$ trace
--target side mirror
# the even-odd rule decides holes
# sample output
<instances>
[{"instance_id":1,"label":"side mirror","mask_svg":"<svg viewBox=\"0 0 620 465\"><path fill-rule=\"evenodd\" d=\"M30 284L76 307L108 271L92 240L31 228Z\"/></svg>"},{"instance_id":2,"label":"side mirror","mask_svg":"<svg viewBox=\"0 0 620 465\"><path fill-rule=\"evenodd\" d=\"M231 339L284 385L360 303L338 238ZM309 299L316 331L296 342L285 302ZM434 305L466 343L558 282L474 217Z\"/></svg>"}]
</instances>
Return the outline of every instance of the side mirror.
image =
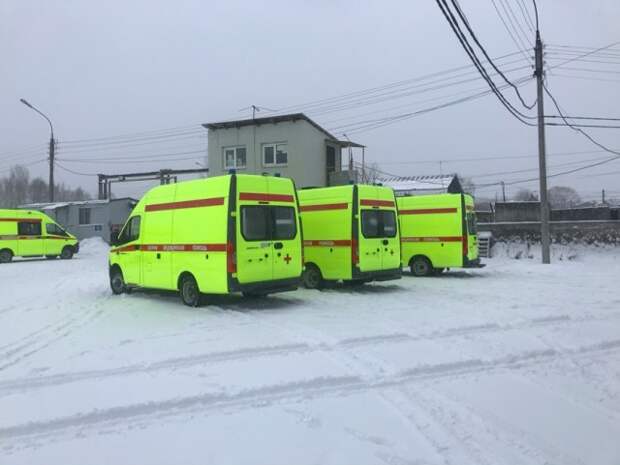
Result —
<instances>
[{"instance_id":1,"label":"side mirror","mask_svg":"<svg viewBox=\"0 0 620 465\"><path fill-rule=\"evenodd\" d=\"M119 233L118 231L112 231L110 235L110 245L115 246L113 245L117 245L118 241Z\"/></svg>"}]
</instances>

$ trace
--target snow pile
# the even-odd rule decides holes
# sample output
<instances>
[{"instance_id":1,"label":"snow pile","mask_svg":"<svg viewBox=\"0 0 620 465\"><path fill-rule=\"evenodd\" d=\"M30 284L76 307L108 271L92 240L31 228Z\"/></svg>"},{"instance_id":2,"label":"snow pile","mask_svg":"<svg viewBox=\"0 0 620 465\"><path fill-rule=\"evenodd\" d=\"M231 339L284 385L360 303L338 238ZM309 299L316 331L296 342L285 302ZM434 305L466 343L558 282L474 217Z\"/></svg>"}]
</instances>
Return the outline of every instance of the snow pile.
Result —
<instances>
[{"instance_id":1,"label":"snow pile","mask_svg":"<svg viewBox=\"0 0 620 465\"><path fill-rule=\"evenodd\" d=\"M574 261L589 260L597 258L603 258L617 261L620 260L620 247L609 244L597 243L588 245L580 243L569 243L565 244L551 244L551 259L557 261ZM541 247L539 243L531 243L527 241L510 241L508 242L496 242L492 248L492 258L509 259L539 259L541 255Z\"/></svg>"},{"instance_id":2,"label":"snow pile","mask_svg":"<svg viewBox=\"0 0 620 465\"><path fill-rule=\"evenodd\" d=\"M0 266L0 465L214 464L309 465L313 464L538 465L619 465L620 461L620 305L617 281L618 249L592 248L556 249L554 263L544 267L536 260L507 259L521 250L515 245L499 247L505 259L489 259L484 269L452 270L439 277L417 278L405 275L401 280L355 287L335 286L320 292L303 289L262 299L245 299L240 296L209 297L206 308L183 307L176 293L138 292L115 297L109 289L106 263L108 246L99 239L83 240L83 251L73 260L29 259ZM537 258L538 248L521 249Z\"/></svg>"},{"instance_id":3,"label":"snow pile","mask_svg":"<svg viewBox=\"0 0 620 465\"><path fill-rule=\"evenodd\" d=\"M84 257L89 256L96 256L107 255L110 247L102 238L98 237L93 237L79 241L80 248L79 255Z\"/></svg>"}]
</instances>

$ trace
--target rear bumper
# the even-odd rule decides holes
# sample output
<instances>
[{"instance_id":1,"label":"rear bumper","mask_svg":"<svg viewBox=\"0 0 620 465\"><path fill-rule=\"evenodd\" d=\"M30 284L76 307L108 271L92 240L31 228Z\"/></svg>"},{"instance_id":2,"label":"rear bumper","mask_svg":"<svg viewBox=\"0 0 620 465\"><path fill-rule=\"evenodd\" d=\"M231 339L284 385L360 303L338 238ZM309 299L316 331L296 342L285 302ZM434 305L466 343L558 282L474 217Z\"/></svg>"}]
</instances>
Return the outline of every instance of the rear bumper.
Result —
<instances>
[{"instance_id":1,"label":"rear bumper","mask_svg":"<svg viewBox=\"0 0 620 465\"><path fill-rule=\"evenodd\" d=\"M383 270L377 270L364 272L354 267L352 274L352 279L356 280L375 281L384 281L398 279L402 278L402 270L399 266L399 268Z\"/></svg>"},{"instance_id":2,"label":"rear bumper","mask_svg":"<svg viewBox=\"0 0 620 465\"><path fill-rule=\"evenodd\" d=\"M240 283L235 279L229 279L229 292L267 293L274 293L292 291L296 290L299 286L301 281L300 277L290 278L277 280L248 283Z\"/></svg>"},{"instance_id":3,"label":"rear bumper","mask_svg":"<svg viewBox=\"0 0 620 465\"><path fill-rule=\"evenodd\" d=\"M473 260L470 260L465 257L464 258L463 268L482 268L486 266L486 264L481 263L480 257Z\"/></svg>"},{"instance_id":4,"label":"rear bumper","mask_svg":"<svg viewBox=\"0 0 620 465\"><path fill-rule=\"evenodd\" d=\"M79 251L79 247L80 248L79 242L75 242L77 243L73 246L74 248L74 252L76 255Z\"/></svg>"}]
</instances>

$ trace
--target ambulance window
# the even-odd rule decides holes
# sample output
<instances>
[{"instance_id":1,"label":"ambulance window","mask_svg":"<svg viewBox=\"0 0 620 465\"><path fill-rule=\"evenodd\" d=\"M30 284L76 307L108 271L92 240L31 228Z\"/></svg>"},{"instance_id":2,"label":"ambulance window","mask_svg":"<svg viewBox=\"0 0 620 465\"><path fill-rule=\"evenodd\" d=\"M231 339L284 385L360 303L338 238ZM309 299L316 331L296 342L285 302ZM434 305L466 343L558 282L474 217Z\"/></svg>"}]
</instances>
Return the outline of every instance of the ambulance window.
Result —
<instances>
[{"instance_id":1,"label":"ambulance window","mask_svg":"<svg viewBox=\"0 0 620 465\"><path fill-rule=\"evenodd\" d=\"M250 241L270 240L269 207L265 206L241 206L241 233L245 240Z\"/></svg>"},{"instance_id":2,"label":"ambulance window","mask_svg":"<svg viewBox=\"0 0 620 465\"><path fill-rule=\"evenodd\" d=\"M375 238L380 237L380 210L362 210L361 214L362 232L363 236L367 238Z\"/></svg>"},{"instance_id":3,"label":"ambulance window","mask_svg":"<svg viewBox=\"0 0 620 465\"><path fill-rule=\"evenodd\" d=\"M467 225L467 229L469 234L475 234L477 233L477 229L476 218L474 213L469 213L466 215Z\"/></svg>"},{"instance_id":4,"label":"ambulance window","mask_svg":"<svg viewBox=\"0 0 620 465\"><path fill-rule=\"evenodd\" d=\"M141 217L137 216L130 219L125 226L121 232L119 236L118 243L122 244L133 241L139 238L140 228L140 218Z\"/></svg>"},{"instance_id":5,"label":"ambulance window","mask_svg":"<svg viewBox=\"0 0 620 465\"><path fill-rule=\"evenodd\" d=\"M18 222L18 235L25 236L41 236L41 222L23 222Z\"/></svg>"},{"instance_id":6,"label":"ambulance window","mask_svg":"<svg viewBox=\"0 0 620 465\"><path fill-rule=\"evenodd\" d=\"M382 211L383 216L383 220L382 224L383 228L383 232L382 237L395 237L397 229L396 224L396 219L394 211Z\"/></svg>"},{"instance_id":7,"label":"ambulance window","mask_svg":"<svg viewBox=\"0 0 620 465\"><path fill-rule=\"evenodd\" d=\"M283 207L275 206L271 207L271 211L273 219L273 240L284 240L293 239L296 235L296 231L295 210L291 207Z\"/></svg>"},{"instance_id":8,"label":"ambulance window","mask_svg":"<svg viewBox=\"0 0 620 465\"><path fill-rule=\"evenodd\" d=\"M49 223L47 224L46 225L46 230L47 234L51 235L64 236L68 236L68 234L61 228L57 225L53 223Z\"/></svg>"}]
</instances>

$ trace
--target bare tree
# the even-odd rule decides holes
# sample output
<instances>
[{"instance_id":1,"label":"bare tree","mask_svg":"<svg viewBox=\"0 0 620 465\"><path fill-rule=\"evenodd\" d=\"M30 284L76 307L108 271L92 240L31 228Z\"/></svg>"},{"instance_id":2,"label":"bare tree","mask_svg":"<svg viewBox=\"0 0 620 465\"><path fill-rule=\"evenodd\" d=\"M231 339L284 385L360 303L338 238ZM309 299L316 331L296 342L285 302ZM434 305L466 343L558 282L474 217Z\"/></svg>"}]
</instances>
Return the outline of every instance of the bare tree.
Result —
<instances>
[{"instance_id":1,"label":"bare tree","mask_svg":"<svg viewBox=\"0 0 620 465\"><path fill-rule=\"evenodd\" d=\"M580 203L581 199L579 195L576 190L570 187L566 186L554 186L548 190L549 205L553 208L559 209L566 208L570 208L574 207Z\"/></svg>"},{"instance_id":2,"label":"bare tree","mask_svg":"<svg viewBox=\"0 0 620 465\"><path fill-rule=\"evenodd\" d=\"M471 195L474 195L476 188L476 186L472 178L466 177L460 177L460 182L464 192Z\"/></svg>"},{"instance_id":3,"label":"bare tree","mask_svg":"<svg viewBox=\"0 0 620 465\"><path fill-rule=\"evenodd\" d=\"M523 188L521 188L514 194L513 199L513 200L522 201L537 201L539 200L537 195L531 190Z\"/></svg>"},{"instance_id":4,"label":"bare tree","mask_svg":"<svg viewBox=\"0 0 620 465\"><path fill-rule=\"evenodd\" d=\"M45 202L48 197L48 185L42 178L38 177L30 180L28 169L20 165L16 165L11 168L8 176L0 178L0 207L9 208L14 208L23 204ZM90 195L81 188L73 189L63 184L55 185L55 198L60 201L77 200L86 200L90 199Z\"/></svg>"}]
</instances>

